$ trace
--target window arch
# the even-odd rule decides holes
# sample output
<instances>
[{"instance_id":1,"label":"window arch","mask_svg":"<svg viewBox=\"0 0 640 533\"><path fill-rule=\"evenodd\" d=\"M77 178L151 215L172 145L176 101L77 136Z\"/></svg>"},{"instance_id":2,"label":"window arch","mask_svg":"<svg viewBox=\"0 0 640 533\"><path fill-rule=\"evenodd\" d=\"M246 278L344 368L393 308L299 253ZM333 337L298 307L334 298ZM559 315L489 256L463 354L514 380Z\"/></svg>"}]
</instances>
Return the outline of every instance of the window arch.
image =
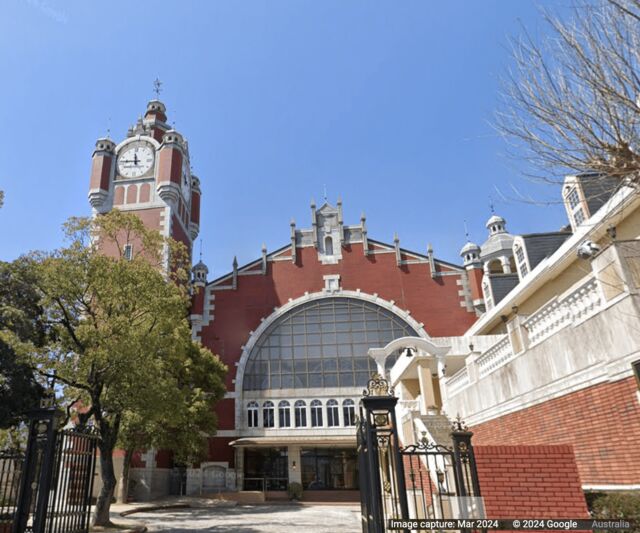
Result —
<instances>
[{"instance_id":1,"label":"window arch","mask_svg":"<svg viewBox=\"0 0 640 533\"><path fill-rule=\"evenodd\" d=\"M279 427L290 427L291 425L290 403L285 400L281 400L278 405Z\"/></svg>"},{"instance_id":2,"label":"window arch","mask_svg":"<svg viewBox=\"0 0 640 533\"><path fill-rule=\"evenodd\" d=\"M339 426L339 412L338 403L335 399L331 399L327 401L327 425L330 427L335 427Z\"/></svg>"},{"instance_id":3,"label":"window arch","mask_svg":"<svg viewBox=\"0 0 640 533\"><path fill-rule=\"evenodd\" d=\"M274 413L274 405L272 401L267 401L263 403L263 427L268 428L272 428L275 426Z\"/></svg>"},{"instance_id":4,"label":"window arch","mask_svg":"<svg viewBox=\"0 0 640 533\"><path fill-rule=\"evenodd\" d=\"M274 321L259 338L249 353L243 380L243 391L275 389L344 387L364 387L373 372L377 371L374 360L367 355L368 348L383 346L395 339L406 336L418 336L417 332L403 320L390 311L376 304L355 298L327 297L302 304L292 309Z\"/></svg>"},{"instance_id":5,"label":"window arch","mask_svg":"<svg viewBox=\"0 0 640 533\"><path fill-rule=\"evenodd\" d=\"M488 269L490 273L503 273L503 267L501 262L500 259L494 259L489 262Z\"/></svg>"},{"instance_id":6,"label":"window arch","mask_svg":"<svg viewBox=\"0 0 640 533\"><path fill-rule=\"evenodd\" d=\"M294 403L295 419L295 427L307 427L307 409L306 404L303 400L299 400Z\"/></svg>"},{"instance_id":7,"label":"window arch","mask_svg":"<svg viewBox=\"0 0 640 533\"><path fill-rule=\"evenodd\" d=\"M347 399L343 401L343 420L345 426L355 426L355 402L351 399Z\"/></svg>"},{"instance_id":8,"label":"window arch","mask_svg":"<svg viewBox=\"0 0 640 533\"><path fill-rule=\"evenodd\" d=\"M257 402L252 401L247 404L247 422L249 428L254 428L258 427L258 414L259 406Z\"/></svg>"},{"instance_id":9,"label":"window arch","mask_svg":"<svg viewBox=\"0 0 640 533\"><path fill-rule=\"evenodd\" d=\"M311 427L322 427L323 423L322 404L320 400L315 399L311 402L310 406L311 414Z\"/></svg>"}]
</instances>

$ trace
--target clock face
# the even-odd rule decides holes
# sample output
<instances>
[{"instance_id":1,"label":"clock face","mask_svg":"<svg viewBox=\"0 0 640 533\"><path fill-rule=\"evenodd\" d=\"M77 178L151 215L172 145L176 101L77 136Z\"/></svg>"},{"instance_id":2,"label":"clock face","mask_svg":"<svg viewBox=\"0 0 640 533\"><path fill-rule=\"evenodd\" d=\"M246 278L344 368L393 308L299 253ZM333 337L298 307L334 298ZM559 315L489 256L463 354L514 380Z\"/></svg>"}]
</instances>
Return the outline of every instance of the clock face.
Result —
<instances>
[{"instance_id":1,"label":"clock face","mask_svg":"<svg viewBox=\"0 0 640 533\"><path fill-rule=\"evenodd\" d=\"M190 172L188 163L185 157L182 166L182 192L186 200L188 200L190 191Z\"/></svg>"},{"instance_id":2,"label":"clock face","mask_svg":"<svg viewBox=\"0 0 640 533\"><path fill-rule=\"evenodd\" d=\"M151 145L143 142L131 144L119 154L117 164L118 172L122 177L131 178L139 177L145 174L152 168L154 161L155 151Z\"/></svg>"}]
</instances>

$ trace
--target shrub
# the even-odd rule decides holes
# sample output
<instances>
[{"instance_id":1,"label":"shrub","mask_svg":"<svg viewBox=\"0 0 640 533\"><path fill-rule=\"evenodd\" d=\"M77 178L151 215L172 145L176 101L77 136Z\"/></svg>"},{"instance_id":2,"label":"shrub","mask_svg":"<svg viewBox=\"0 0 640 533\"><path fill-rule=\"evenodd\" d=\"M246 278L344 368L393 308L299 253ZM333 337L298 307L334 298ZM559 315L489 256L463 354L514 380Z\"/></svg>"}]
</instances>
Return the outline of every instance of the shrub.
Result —
<instances>
[{"instance_id":1,"label":"shrub","mask_svg":"<svg viewBox=\"0 0 640 533\"><path fill-rule=\"evenodd\" d=\"M290 500L295 500L300 501L302 496L303 491L302 484L295 482L291 482L288 486L287 492Z\"/></svg>"},{"instance_id":2,"label":"shrub","mask_svg":"<svg viewBox=\"0 0 640 533\"><path fill-rule=\"evenodd\" d=\"M617 492L613 493L599 493L587 498L593 519L623 519L636 522L631 530L607 530L610 531L625 531L628 533L640 533L640 492Z\"/></svg>"}]
</instances>

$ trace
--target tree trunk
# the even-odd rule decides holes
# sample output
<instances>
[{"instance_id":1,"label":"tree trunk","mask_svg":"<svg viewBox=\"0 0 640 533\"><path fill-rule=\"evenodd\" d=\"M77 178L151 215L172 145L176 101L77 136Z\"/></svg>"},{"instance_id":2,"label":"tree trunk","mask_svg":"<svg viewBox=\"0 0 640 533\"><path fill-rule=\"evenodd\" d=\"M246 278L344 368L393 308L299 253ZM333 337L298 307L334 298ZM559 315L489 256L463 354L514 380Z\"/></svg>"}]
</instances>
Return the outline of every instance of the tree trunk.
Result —
<instances>
[{"instance_id":1,"label":"tree trunk","mask_svg":"<svg viewBox=\"0 0 640 533\"><path fill-rule=\"evenodd\" d=\"M106 526L110 525L110 508L114 495L116 484L113 461L113 444L104 441L99 445L100 453L100 465L102 481L102 487L98 496L95 507L92 526Z\"/></svg>"},{"instance_id":2,"label":"tree trunk","mask_svg":"<svg viewBox=\"0 0 640 533\"><path fill-rule=\"evenodd\" d=\"M99 446L100 454L100 465L102 480L103 484L97 499L94 512L92 525L97 526L106 526L110 525L110 508L114 495L117 481L115 476L113 460L113 453L117 439L120 425L121 415L117 415L112 419L104 417L100 409L96 408L95 418L98 426L101 438ZM94 405L99 404L94 398Z\"/></svg>"},{"instance_id":3,"label":"tree trunk","mask_svg":"<svg viewBox=\"0 0 640 533\"><path fill-rule=\"evenodd\" d=\"M127 503L128 496L129 482L130 465L132 458L134 450L132 449L127 449L125 452L122 475L121 480L121 484L119 493L118 498L118 503Z\"/></svg>"}]
</instances>

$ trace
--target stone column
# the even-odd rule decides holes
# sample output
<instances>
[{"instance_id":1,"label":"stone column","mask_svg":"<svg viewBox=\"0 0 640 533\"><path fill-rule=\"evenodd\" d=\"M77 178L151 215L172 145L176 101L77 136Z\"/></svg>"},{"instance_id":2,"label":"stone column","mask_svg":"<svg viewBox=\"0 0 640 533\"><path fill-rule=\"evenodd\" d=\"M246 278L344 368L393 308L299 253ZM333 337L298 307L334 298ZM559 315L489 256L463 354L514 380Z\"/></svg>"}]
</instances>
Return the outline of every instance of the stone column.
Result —
<instances>
[{"instance_id":1,"label":"stone column","mask_svg":"<svg viewBox=\"0 0 640 533\"><path fill-rule=\"evenodd\" d=\"M428 415L430 410L437 409L437 403L433 383L431 371L426 360L423 364L421 360L418 370L418 375L422 399L420 406L420 413L423 415Z\"/></svg>"}]
</instances>

